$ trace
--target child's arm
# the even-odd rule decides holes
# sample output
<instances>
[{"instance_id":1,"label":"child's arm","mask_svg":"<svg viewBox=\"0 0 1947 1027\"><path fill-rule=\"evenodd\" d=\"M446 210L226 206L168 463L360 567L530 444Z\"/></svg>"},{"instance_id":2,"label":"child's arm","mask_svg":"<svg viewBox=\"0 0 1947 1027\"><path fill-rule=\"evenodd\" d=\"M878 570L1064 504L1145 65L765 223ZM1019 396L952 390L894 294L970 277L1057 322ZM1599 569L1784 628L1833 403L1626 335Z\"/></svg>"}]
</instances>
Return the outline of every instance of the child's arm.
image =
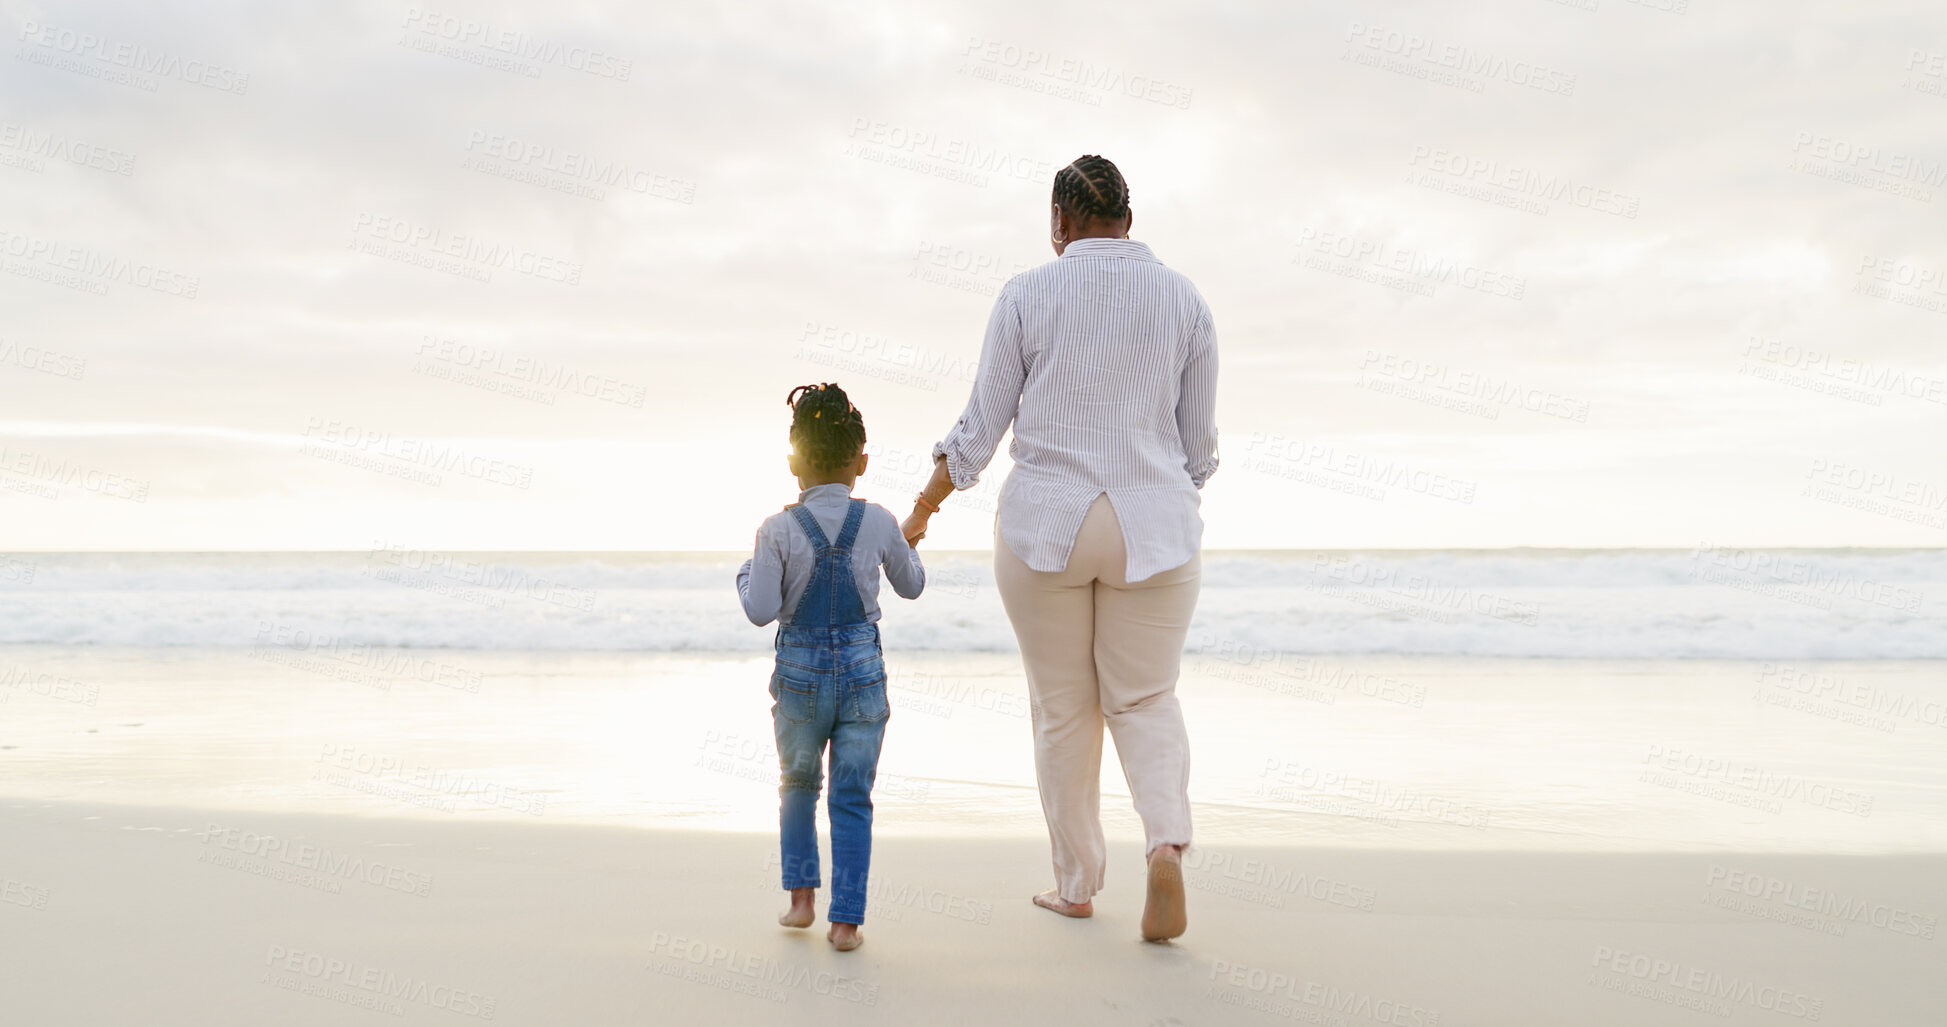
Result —
<instances>
[{"instance_id":1,"label":"child's arm","mask_svg":"<svg viewBox=\"0 0 1947 1027\"><path fill-rule=\"evenodd\" d=\"M737 576L737 586L744 612L753 624L761 627L777 619L783 604L782 580L785 546L781 533L773 527L775 519L765 521L758 531L752 559L745 561Z\"/></svg>"},{"instance_id":2,"label":"child's arm","mask_svg":"<svg viewBox=\"0 0 1947 1027\"><path fill-rule=\"evenodd\" d=\"M925 569L915 549L905 541L895 521L882 555L882 567L888 581L899 596L906 599L916 599L921 593L925 584ZM888 520L894 519L888 510L886 516Z\"/></svg>"}]
</instances>

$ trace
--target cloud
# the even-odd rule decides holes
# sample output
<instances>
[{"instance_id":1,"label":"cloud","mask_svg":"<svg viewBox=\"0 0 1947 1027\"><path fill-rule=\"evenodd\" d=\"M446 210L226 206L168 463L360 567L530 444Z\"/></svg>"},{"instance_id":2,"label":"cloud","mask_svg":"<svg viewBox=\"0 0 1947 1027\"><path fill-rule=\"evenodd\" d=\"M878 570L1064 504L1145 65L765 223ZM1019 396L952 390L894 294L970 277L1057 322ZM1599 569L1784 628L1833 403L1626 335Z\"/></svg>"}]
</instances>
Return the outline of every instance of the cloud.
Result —
<instances>
[{"instance_id":1,"label":"cloud","mask_svg":"<svg viewBox=\"0 0 1947 1027\"><path fill-rule=\"evenodd\" d=\"M1479 11L1348 4L1131 4L1103 13L1038 4L460 5L0 4L1 343L86 363L78 379L0 359L5 419L51 426L102 465L140 465L157 485L147 514L78 518L16 494L23 544L48 547L223 545L225 518L252 519L294 491L363 519L341 539L325 517L302 519L279 546L359 545L371 520L421 518L426 497L357 475L312 495L313 461L251 453L238 439L297 437L314 416L370 424L412 439L496 440L535 466L534 504L659 502L574 445L630 446L643 475L682 495L789 495L775 465L781 396L795 383L843 374L884 444L921 451L957 416L966 382L807 344L807 324L925 353L941 368L973 361L994 291L1009 271L1048 259L1046 208L1051 170L1084 151L1111 155L1131 179L1138 237L1198 284L1216 312L1225 369L1219 418L1227 433L1367 441L1482 483L1477 509L1367 517L1341 497L1220 473L1206 499L1216 545L1503 543L1545 537L1592 545L1690 543L1689 510L1672 500L1672 430L1753 454L1721 457L1711 492L1775 537L1821 543L1938 542L1917 528L1777 501L1796 462L1833 447L1921 479L1947 480L1936 445L1943 404L1881 378L1946 380L1947 245L1928 229L1947 200L1947 79L1926 40L1947 38L1934 7L1514 1ZM1563 396L1588 408L1581 422L1507 406L1495 419L1373 389L1371 351ZM729 515L694 526L697 546L742 546L749 526ZM517 516L497 545L546 548L554 525ZM1578 536L1548 518L1591 504L1610 512ZM220 504L209 518L166 513L172 493ZM1820 352L1813 370L1766 357L1770 343ZM1322 508L1314 530L1257 506ZM1503 457L1537 468L1600 464L1594 476L1529 473ZM985 545L985 526L970 524L956 544Z\"/></svg>"}]
</instances>

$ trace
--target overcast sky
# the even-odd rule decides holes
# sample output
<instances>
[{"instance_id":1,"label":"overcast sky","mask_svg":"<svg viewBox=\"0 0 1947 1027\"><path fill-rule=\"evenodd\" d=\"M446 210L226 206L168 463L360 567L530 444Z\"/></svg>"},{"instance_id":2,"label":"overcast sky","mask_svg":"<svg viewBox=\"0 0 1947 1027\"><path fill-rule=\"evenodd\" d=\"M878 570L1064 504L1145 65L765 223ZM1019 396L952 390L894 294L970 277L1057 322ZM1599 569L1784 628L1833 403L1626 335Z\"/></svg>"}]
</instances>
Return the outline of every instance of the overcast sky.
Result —
<instances>
[{"instance_id":1,"label":"overcast sky","mask_svg":"<svg viewBox=\"0 0 1947 1027\"><path fill-rule=\"evenodd\" d=\"M796 491L783 463L791 386L838 379L864 410L876 463L857 493L906 510L929 448L960 412L994 291L1012 272L1050 258L1046 209L1053 170L1084 152L1109 155L1131 181L1136 237L1199 285L1219 328L1221 467L1203 495L1210 547L1940 545L1947 528L1947 15L1936 5L1597 0L1432 4L669 3L185 5L0 3L0 549L366 548L375 542L468 548L735 549ZM1005 459L933 524L931 544L984 548Z\"/></svg>"}]
</instances>

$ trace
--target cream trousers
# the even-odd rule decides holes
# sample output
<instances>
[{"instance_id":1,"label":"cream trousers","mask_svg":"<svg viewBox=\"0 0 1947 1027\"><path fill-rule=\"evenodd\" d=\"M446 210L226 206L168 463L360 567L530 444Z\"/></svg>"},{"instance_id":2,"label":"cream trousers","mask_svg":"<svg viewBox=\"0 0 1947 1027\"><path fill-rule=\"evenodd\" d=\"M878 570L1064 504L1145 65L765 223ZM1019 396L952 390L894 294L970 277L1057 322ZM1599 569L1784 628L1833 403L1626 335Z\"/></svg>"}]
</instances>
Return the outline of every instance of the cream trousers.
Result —
<instances>
[{"instance_id":1,"label":"cream trousers","mask_svg":"<svg viewBox=\"0 0 1947 1027\"><path fill-rule=\"evenodd\" d=\"M1185 725L1175 691L1184 644L1200 586L1201 556L1132 585L1124 580L1125 548L1119 521L1106 494L1096 498L1086 514L1065 569L1056 573L1031 570L996 534L996 583L1021 648L1031 699L1038 785L1051 840L1058 892L1068 902L1086 902L1103 887L1106 850L1100 819L1100 770L1104 723L1112 734L1136 810L1143 823L1149 852L1163 844L1190 844L1191 820L1187 789L1190 759Z\"/></svg>"}]
</instances>

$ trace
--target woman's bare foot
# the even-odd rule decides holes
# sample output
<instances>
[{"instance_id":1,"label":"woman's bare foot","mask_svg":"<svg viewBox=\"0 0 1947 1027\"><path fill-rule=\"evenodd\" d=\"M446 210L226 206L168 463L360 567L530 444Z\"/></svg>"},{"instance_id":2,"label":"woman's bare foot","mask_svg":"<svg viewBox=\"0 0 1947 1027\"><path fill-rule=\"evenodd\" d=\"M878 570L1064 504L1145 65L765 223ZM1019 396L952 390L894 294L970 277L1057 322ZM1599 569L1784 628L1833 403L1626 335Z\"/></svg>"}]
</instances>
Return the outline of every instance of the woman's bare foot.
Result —
<instances>
[{"instance_id":1,"label":"woman's bare foot","mask_svg":"<svg viewBox=\"0 0 1947 1027\"><path fill-rule=\"evenodd\" d=\"M1072 903L1060 898L1057 890L1049 890L1031 897L1034 904L1067 917L1076 918L1092 918L1092 902Z\"/></svg>"},{"instance_id":2,"label":"woman's bare foot","mask_svg":"<svg viewBox=\"0 0 1947 1027\"><path fill-rule=\"evenodd\" d=\"M864 940L856 924L833 922L828 933L828 939L837 950L843 952L858 948Z\"/></svg>"},{"instance_id":3,"label":"woman's bare foot","mask_svg":"<svg viewBox=\"0 0 1947 1027\"><path fill-rule=\"evenodd\" d=\"M807 928L815 921L814 904L816 888L795 888L790 890L791 906L777 918L780 925L793 928Z\"/></svg>"},{"instance_id":4,"label":"woman's bare foot","mask_svg":"<svg viewBox=\"0 0 1947 1027\"><path fill-rule=\"evenodd\" d=\"M1141 924L1142 937L1147 941L1165 941L1182 935L1187 928L1187 911L1181 861L1182 845L1162 845L1152 852L1148 860L1147 897Z\"/></svg>"}]
</instances>

